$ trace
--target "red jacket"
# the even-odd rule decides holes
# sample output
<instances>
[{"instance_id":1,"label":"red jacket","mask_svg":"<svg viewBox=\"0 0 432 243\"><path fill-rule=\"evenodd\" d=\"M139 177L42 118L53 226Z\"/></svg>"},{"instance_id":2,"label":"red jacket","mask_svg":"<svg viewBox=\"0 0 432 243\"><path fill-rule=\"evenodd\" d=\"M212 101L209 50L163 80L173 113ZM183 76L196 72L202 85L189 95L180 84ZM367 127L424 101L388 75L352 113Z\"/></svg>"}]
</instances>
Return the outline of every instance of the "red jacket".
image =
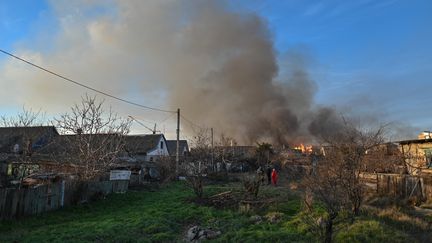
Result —
<instances>
[{"instance_id":1,"label":"red jacket","mask_svg":"<svg viewBox=\"0 0 432 243\"><path fill-rule=\"evenodd\" d=\"M271 175L273 183L275 184L277 180L278 175L277 174L276 170L273 170Z\"/></svg>"}]
</instances>

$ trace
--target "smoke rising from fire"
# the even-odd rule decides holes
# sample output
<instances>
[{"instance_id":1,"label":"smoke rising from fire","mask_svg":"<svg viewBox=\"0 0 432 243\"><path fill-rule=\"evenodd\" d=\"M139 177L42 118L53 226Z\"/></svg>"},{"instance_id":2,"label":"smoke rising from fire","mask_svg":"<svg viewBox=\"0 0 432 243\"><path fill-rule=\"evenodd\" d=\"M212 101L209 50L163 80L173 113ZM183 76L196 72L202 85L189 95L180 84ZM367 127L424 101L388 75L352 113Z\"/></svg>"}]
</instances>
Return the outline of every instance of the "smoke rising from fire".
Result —
<instances>
[{"instance_id":1,"label":"smoke rising from fire","mask_svg":"<svg viewBox=\"0 0 432 243\"><path fill-rule=\"evenodd\" d=\"M317 87L308 74L308 57L295 50L286 53L284 70L280 70L271 34L266 22L255 13L233 12L222 1L133 1L121 0L110 3L103 1L54 1L52 5L60 30L55 33L42 32L37 43L22 43L18 48L18 53L68 76L87 81L92 87L102 87L105 91L122 96L131 96L139 102L160 107L180 108L187 117L200 124L217 129L245 144L266 140L284 144L310 140L310 132L318 134L327 129L336 129L338 123L332 121L336 114L331 108L317 108L313 101ZM83 92L80 88L68 87L54 78L35 71L25 66L15 66L9 62L3 66L0 78L12 84L11 88L18 91L35 105L54 107L59 110L69 106ZM16 79L25 80L24 84L17 83ZM2 97L9 96L3 91ZM36 47L44 47L36 52ZM50 46L46 47L47 39ZM35 49L29 48L35 44Z\"/></svg>"}]
</instances>

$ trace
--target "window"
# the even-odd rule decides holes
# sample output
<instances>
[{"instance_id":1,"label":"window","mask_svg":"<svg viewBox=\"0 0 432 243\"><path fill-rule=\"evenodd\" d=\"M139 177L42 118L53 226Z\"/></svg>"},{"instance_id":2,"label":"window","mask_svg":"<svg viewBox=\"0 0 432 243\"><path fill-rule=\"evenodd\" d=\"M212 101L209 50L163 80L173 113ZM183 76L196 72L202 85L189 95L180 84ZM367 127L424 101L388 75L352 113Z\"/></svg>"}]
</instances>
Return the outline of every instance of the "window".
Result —
<instances>
[{"instance_id":1,"label":"window","mask_svg":"<svg viewBox=\"0 0 432 243\"><path fill-rule=\"evenodd\" d=\"M163 149L164 148L163 144L164 145L163 141L161 141L160 144L160 149Z\"/></svg>"},{"instance_id":2,"label":"window","mask_svg":"<svg viewBox=\"0 0 432 243\"><path fill-rule=\"evenodd\" d=\"M11 176L13 172L13 168L11 162L9 165L8 163L7 171L7 175L10 176Z\"/></svg>"},{"instance_id":3,"label":"window","mask_svg":"<svg viewBox=\"0 0 432 243\"><path fill-rule=\"evenodd\" d=\"M429 169L430 168L432 167L432 149L429 148L424 150L425 155L426 165Z\"/></svg>"}]
</instances>

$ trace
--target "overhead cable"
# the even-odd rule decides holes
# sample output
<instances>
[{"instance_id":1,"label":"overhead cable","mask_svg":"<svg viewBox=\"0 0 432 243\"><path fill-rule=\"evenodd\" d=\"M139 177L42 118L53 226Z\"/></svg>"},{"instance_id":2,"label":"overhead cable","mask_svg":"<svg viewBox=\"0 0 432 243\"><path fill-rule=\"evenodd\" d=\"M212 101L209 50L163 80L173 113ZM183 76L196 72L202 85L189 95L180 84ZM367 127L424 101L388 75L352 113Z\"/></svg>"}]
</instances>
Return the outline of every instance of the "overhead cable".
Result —
<instances>
[{"instance_id":1,"label":"overhead cable","mask_svg":"<svg viewBox=\"0 0 432 243\"><path fill-rule=\"evenodd\" d=\"M98 90L95 88L91 87L87 85L66 77L53 71L48 70L48 69L33 63L27 60L17 56L4 50L0 49L0 53L1 52L9 56L26 63L32 66L49 73L62 79L77 85L93 91L116 100L132 105L142 108L161 112L173 113L177 112L175 111L167 110L148 106L137 103L120 97L115 96L106 92Z\"/></svg>"}]
</instances>

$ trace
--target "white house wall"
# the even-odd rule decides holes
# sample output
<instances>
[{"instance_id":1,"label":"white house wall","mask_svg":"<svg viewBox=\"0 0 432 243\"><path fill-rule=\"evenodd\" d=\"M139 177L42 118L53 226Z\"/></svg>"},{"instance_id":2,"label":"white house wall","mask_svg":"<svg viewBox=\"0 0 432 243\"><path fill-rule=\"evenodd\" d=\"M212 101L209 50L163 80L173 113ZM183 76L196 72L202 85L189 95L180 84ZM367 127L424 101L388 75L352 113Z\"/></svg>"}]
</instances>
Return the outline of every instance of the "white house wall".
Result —
<instances>
[{"instance_id":1,"label":"white house wall","mask_svg":"<svg viewBox=\"0 0 432 243\"><path fill-rule=\"evenodd\" d=\"M157 158L155 157L164 156L169 156L168 150L167 147L166 142L163 136L162 135L160 139L158 142L157 148L154 149L147 152L146 160L149 161L152 159L149 159L153 157L153 161ZM163 147L161 150L161 141L163 143Z\"/></svg>"}]
</instances>

